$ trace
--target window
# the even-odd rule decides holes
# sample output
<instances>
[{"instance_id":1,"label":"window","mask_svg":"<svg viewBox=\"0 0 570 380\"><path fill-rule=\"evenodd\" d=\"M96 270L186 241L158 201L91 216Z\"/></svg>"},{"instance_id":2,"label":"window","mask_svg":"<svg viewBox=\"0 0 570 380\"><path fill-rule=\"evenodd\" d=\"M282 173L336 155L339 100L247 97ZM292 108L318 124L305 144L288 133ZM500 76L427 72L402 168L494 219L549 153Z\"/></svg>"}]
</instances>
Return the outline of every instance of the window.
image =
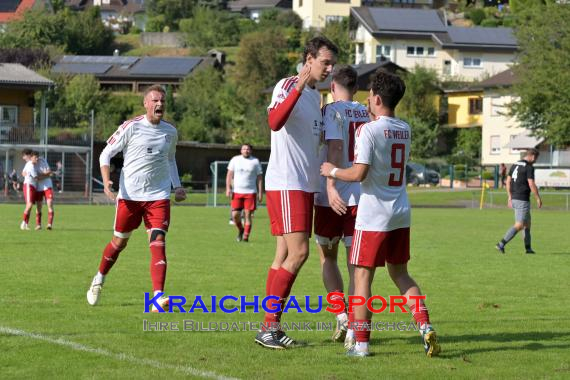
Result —
<instances>
[{"instance_id":1,"label":"window","mask_svg":"<svg viewBox=\"0 0 570 380\"><path fill-rule=\"evenodd\" d=\"M463 66L466 67L481 67L481 60L480 58L468 57L464 57L463 60Z\"/></svg>"},{"instance_id":2,"label":"window","mask_svg":"<svg viewBox=\"0 0 570 380\"><path fill-rule=\"evenodd\" d=\"M509 153L514 155L518 155L520 154L520 150L513 149L511 148L509 152ZM509 142L510 142L516 138L518 136L516 135L510 135L509 138Z\"/></svg>"},{"instance_id":3,"label":"window","mask_svg":"<svg viewBox=\"0 0 570 380\"><path fill-rule=\"evenodd\" d=\"M361 64L365 63L366 57L365 59L364 50L364 44L362 43L357 43L356 46L356 51L355 64Z\"/></svg>"},{"instance_id":4,"label":"window","mask_svg":"<svg viewBox=\"0 0 570 380\"><path fill-rule=\"evenodd\" d=\"M407 55L410 56L425 56L426 54L426 49L427 51L427 55L430 56L435 56L435 48L431 47L426 48L421 46L407 46Z\"/></svg>"},{"instance_id":5,"label":"window","mask_svg":"<svg viewBox=\"0 0 570 380\"><path fill-rule=\"evenodd\" d=\"M5 126L14 126L17 124L18 118L18 107L16 106L0 106L0 125Z\"/></svg>"},{"instance_id":6,"label":"window","mask_svg":"<svg viewBox=\"0 0 570 380\"><path fill-rule=\"evenodd\" d=\"M443 65L443 74L446 75L451 75L452 73L452 64L450 60L444 60Z\"/></svg>"},{"instance_id":7,"label":"window","mask_svg":"<svg viewBox=\"0 0 570 380\"><path fill-rule=\"evenodd\" d=\"M495 135L490 137L490 154L498 155L501 151L500 142L500 137L499 135Z\"/></svg>"},{"instance_id":8,"label":"window","mask_svg":"<svg viewBox=\"0 0 570 380\"><path fill-rule=\"evenodd\" d=\"M382 56L383 57L390 59L391 50L391 46L381 45L377 45L376 48L376 62L380 62L382 60Z\"/></svg>"},{"instance_id":9,"label":"window","mask_svg":"<svg viewBox=\"0 0 570 380\"><path fill-rule=\"evenodd\" d=\"M342 22L343 17L341 16L326 16L325 19L325 23L328 24L332 22Z\"/></svg>"},{"instance_id":10,"label":"window","mask_svg":"<svg viewBox=\"0 0 570 380\"><path fill-rule=\"evenodd\" d=\"M469 113L470 115L474 115L481 114L482 110L483 102L481 97L476 97L478 98L469 98Z\"/></svg>"},{"instance_id":11,"label":"window","mask_svg":"<svg viewBox=\"0 0 570 380\"><path fill-rule=\"evenodd\" d=\"M302 7L303 5L303 0L299 0L299 7Z\"/></svg>"}]
</instances>

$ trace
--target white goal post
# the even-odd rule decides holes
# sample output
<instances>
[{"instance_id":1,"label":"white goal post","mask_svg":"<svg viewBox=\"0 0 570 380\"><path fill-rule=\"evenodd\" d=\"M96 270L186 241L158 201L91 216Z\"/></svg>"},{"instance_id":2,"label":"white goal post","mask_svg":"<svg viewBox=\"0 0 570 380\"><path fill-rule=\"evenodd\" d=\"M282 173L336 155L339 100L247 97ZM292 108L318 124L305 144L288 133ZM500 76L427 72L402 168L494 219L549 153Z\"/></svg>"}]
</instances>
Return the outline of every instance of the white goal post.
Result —
<instances>
[{"instance_id":1,"label":"white goal post","mask_svg":"<svg viewBox=\"0 0 570 380\"><path fill-rule=\"evenodd\" d=\"M208 198L207 205L215 207L228 206L229 202L225 196L225 181L227 173L227 167L230 161L215 161L210 164L210 169L212 181L211 182L211 193L208 193ZM265 175L268 163L267 160L263 162L259 162L261 163L264 175ZM225 201L218 200L218 194L222 194Z\"/></svg>"}]
</instances>

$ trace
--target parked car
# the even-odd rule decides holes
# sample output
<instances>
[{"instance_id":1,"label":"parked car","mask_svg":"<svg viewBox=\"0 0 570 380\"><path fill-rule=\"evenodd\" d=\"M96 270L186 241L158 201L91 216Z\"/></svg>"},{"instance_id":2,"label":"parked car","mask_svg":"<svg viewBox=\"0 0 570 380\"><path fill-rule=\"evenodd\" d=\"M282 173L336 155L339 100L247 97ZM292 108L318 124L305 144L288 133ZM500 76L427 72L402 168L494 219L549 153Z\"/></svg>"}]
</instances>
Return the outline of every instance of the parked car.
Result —
<instances>
[{"instance_id":1,"label":"parked car","mask_svg":"<svg viewBox=\"0 0 570 380\"><path fill-rule=\"evenodd\" d=\"M406 183L411 184L415 186L422 184L426 184L437 185L440 181L440 177L439 173L434 170L426 168L425 166L417 163L413 163L409 162L406 167Z\"/></svg>"}]
</instances>

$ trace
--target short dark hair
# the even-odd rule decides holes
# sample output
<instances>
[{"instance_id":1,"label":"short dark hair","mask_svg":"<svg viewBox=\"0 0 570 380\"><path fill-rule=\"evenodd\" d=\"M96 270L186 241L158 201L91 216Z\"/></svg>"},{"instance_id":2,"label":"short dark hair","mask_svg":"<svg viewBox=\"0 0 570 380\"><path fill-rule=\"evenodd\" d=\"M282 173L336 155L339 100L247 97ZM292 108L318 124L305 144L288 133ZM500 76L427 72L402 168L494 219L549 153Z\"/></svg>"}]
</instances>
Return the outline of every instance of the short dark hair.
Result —
<instances>
[{"instance_id":1,"label":"short dark hair","mask_svg":"<svg viewBox=\"0 0 570 380\"><path fill-rule=\"evenodd\" d=\"M32 151L31 154L31 156L34 156L39 157L39 152L37 151Z\"/></svg>"},{"instance_id":2,"label":"short dark hair","mask_svg":"<svg viewBox=\"0 0 570 380\"><path fill-rule=\"evenodd\" d=\"M381 69L378 69L373 75L371 79L371 88L374 95L380 96L384 105L391 109L395 109L397 105L404 95L406 87L404 81L398 76Z\"/></svg>"},{"instance_id":3,"label":"short dark hair","mask_svg":"<svg viewBox=\"0 0 570 380\"><path fill-rule=\"evenodd\" d=\"M346 89L352 92L356 92L358 75L354 68L348 65L343 65L335 67L332 77L333 82L337 83Z\"/></svg>"},{"instance_id":4,"label":"short dark hair","mask_svg":"<svg viewBox=\"0 0 570 380\"><path fill-rule=\"evenodd\" d=\"M253 148L251 144L247 143L243 143L241 146L243 149L243 146L248 146L249 148L249 149L253 150Z\"/></svg>"},{"instance_id":5,"label":"short dark hair","mask_svg":"<svg viewBox=\"0 0 570 380\"><path fill-rule=\"evenodd\" d=\"M537 149L533 148L527 150L525 156L535 156L533 157L538 158L540 154L540 153Z\"/></svg>"},{"instance_id":6,"label":"short dark hair","mask_svg":"<svg viewBox=\"0 0 570 380\"><path fill-rule=\"evenodd\" d=\"M28 156L32 154L33 151L31 149L27 148L22 151L22 155L28 155Z\"/></svg>"},{"instance_id":7,"label":"short dark hair","mask_svg":"<svg viewBox=\"0 0 570 380\"><path fill-rule=\"evenodd\" d=\"M146 97L150 92L155 91L162 93L164 95L166 95L166 92L162 85L156 84L154 84L145 89L143 96L143 97L147 98Z\"/></svg>"},{"instance_id":8,"label":"short dark hair","mask_svg":"<svg viewBox=\"0 0 570 380\"><path fill-rule=\"evenodd\" d=\"M336 45L324 36L319 36L313 38L306 43L303 54L303 63L307 63L306 62L308 55L310 55L316 58L320 49L324 47L331 51L336 55L338 55L338 49Z\"/></svg>"}]
</instances>

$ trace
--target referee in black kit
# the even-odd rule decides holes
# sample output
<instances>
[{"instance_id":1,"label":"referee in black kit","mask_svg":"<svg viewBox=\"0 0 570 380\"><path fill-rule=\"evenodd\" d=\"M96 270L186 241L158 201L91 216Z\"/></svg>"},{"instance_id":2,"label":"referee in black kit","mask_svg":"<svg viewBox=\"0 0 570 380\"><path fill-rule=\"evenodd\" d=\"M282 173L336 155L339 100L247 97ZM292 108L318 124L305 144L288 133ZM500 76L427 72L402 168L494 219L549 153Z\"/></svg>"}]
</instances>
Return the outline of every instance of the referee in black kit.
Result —
<instances>
[{"instance_id":1,"label":"referee in black kit","mask_svg":"<svg viewBox=\"0 0 570 380\"><path fill-rule=\"evenodd\" d=\"M506 233L499 243L496 244L497 250L504 254L506 245L519 231L523 230L525 248L527 254L535 254L531 247L531 235L530 230L531 226L530 203L530 193L533 193L537 203L538 208L542 208L542 201L534 180L534 169L533 164L537 159L540 153L535 149L527 150L523 159L512 165L509 172L506 183L506 187L508 196L508 204L509 208L513 208L515 212L515 223Z\"/></svg>"}]
</instances>

